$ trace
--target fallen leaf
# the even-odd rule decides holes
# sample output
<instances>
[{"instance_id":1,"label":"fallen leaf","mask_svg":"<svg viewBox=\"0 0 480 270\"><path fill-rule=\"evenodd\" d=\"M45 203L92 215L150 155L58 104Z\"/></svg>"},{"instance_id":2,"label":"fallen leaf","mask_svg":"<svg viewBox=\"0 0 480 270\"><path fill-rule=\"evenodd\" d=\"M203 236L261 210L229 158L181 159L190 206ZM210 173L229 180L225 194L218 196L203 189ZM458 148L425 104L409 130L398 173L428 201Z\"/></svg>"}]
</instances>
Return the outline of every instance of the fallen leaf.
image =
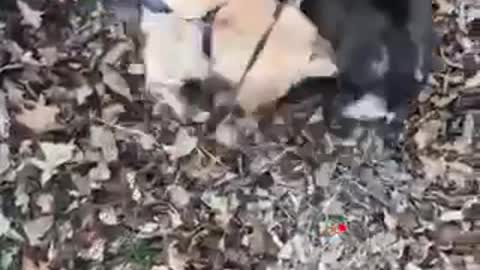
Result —
<instances>
[{"instance_id":1,"label":"fallen leaf","mask_svg":"<svg viewBox=\"0 0 480 270\"><path fill-rule=\"evenodd\" d=\"M15 206L19 208L22 213L26 213L29 207L30 197L26 190L26 186L24 182L23 183L19 183L16 188L14 195L15 195Z\"/></svg>"},{"instance_id":2,"label":"fallen leaf","mask_svg":"<svg viewBox=\"0 0 480 270\"><path fill-rule=\"evenodd\" d=\"M217 127L215 132L215 136L216 142L230 148L234 148L238 147L238 144L239 136L237 128L233 125L228 123L222 122Z\"/></svg>"},{"instance_id":3,"label":"fallen leaf","mask_svg":"<svg viewBox=\"0 0 480 270\"><path fill-rule=\"evenodd\" d=\"M157 142L155 138L150 134L143 132L142 130L130 128L127 129L116 125L117 131L116 133L118 140L126 140L133 139L138 143L139 143L142 148L147 151L154 149L154 148L157 144Z\"/></svg>"},{"instance_id":4,"label":"fallen leaf","mask_svg":"<svg viewBox=\"0 0 480 270\"><path fill-rule=\"evenodd\" d=\"M201 197L201 200L212 209L215 213L215 219L218 224L225 226L230 222L233 214L236 210L239 205L239 203L236 197L229 198L225 196L220 195L214 192L204 192Z\"/></svg>"},{"instance_id":5,"label":"fallen leaf","mask_svg":"<svg viewBox=\"0 0 480 270\"><path fill-rule=\"evenodd\" d=\"M41 61L43 63L47 66L52 66L57 62L59 55L58 56L58 51L56 47L50 46L51 47L39 48L38 51L42 58Z\"/></svg>"},{"instance_id":6,"label":"fallen leaf","mask_svg":"<svg viewBox=\"0 0 480 270\"><path fill-rule=\"evenodd\" d=\"M318 169L315 170L315 181L317 186L322 187L327 187L329 184L336 169L337 164L334 162L324 162L324 163L320 165Z\"/></svg>"},{"instance_id":7,"label":"fallen leaf","mask_svg":"<svg viewBox=\"0 0 480 270\"><path fill-rule=\"evenodd\" d=\"M179 209L181 209L185 207L189 204L191 198L191 194L186 190L182 187L178 185L171 185L167 187L167 191L169 195L169 197L172 203Z\"/></svg>"},{"instance_id":8,"label":"fallen leaf","mask_svg":"<svg viewBox=\"0 0 480 270\"><path fill-rule=\"evenodd\" d=\"M369 241L371 246L372 251L376 253L380 253L387 249L388 246L391 245L397 241L395 234L394 234L390 232L380 232L378 233L373 235Z\"/></svg>"},{"instance_id":9,"label":"fallen leaf","mask_svg":"<svg viewBox=\"0 0 480 270\"><path fill-rule=\"evenodd\" d=\"M344 204L340 201L334 197L332 197L324 202L323 210L322 211L324 214L333 216L338 215L343 215L344 213L344 209L343 211Z\"/></svg>"},{"instance_id":10,"label":"fallen leaf","mask_svg":"<svg viewBox=\"0 0 480 270\"><path fill-rule=\"evenodd\" d=\"M474 168L473 168L467 164L456 161L452 162L450 162L446 163L447 171L446 176L445 176L448 180L456 183L458 187L466 187L467 184L468 186L468 180L474 178Z\"/></svg>"},{"instance_id":11,"label":"fallen leaf","mask_svg":"<svg viewBox=\"0 0 480 270\"><path fill-rule=\"evenodd\" d=\"M6 217L4 216L2 212L0 212L0 237L6 234L10 229L11 224L10 220Z\"/></svg>"},{"instance_id":12,"label":"fallen leaf","mask_svg":"<svg viewBox=\"0 0 480 270\"><path fill-rule=\"evenodd\" d=\"M480 72L477 72L474 77L468 78L465 82L465 87L468 88L472 88L480 86Z\"/></svg>"},{"instance_id":13,"label":"fallen leaf","mask_svg":"<svg viewBox=\"0 0 480 270\"><path fill-rule=\"evenodd\" d=\"M458 93L454 93L447 96L439 97L441 96L435 96L430 99L430 100L435 106L439 108L443 108L450 104L457 99L458 95Z\"/></svg>"},{"instance_id":14,"label":"fallen leaf","mask_svg":"<svg viewBox=\"0 0 480 270\"><path fill-rule=\"evenodd\" d=\"M169 270L169 269L168 267L163 265L158 265L160 266L154 266L149 270Z\"/></svg>"},{"instance_id":15,"label":"fallen leaf","mask_svg":"<svg viewBox=\"0 0 480 270\"><path fill-rule=\"evenodd\" d=\"M37 66L35 67L40 67L44 66L44 64L38 60L37 60L32 51L26 51L21 57L21 62L28 65ZM39 76L36 74L32 74L32 76Z\"/></svg>"},{"instance_id":16,"label":"fallen leaf","mask_svg":"<svg viewBox=\"0 0 480 270\"><path fill-rule=\"evenodd\" d=\"M7 102L7 95L2 92L0 92L0 138L7 138L9 137L10 125L10 118L9 114L7 110L7 105L6 100Z\"/></svg>"},{"instance_id":17,"label":"fallen leaf","mask_svg":"<svg viewBox=\"0 0 480 270\"><path fill-rule=\"evenodd\" d=\"M450 170L454 170L467 175L472 174L475 172L473 168L469 165L465 163L457 161L452 161L454 162L449 162L448 165Z\"/></svg>"},{"instance_id":18,"label":"fallen leaf","mask_svg":"<svg viewBox=\"0 0 480 270\"><path fill-rule=\"evenodd\" d=\"M102 126L91 126L90 131L90 142L93 147L101 148L103 155L104 159L108 162L116 161L118 158L118 150L115 137L112 131Z\"/></svg>"},{"instance_id":19,"label":"fallen leaf","mask_svg":"<svg viewBox=\"0 0 480 270\"><path fill-rule=\"evenodd\" d=\"M450 14L455 10L455 6L448 0L437 0L434 2L437 2L439 8L437 12L441 14Z\"/></svg>"},{"instance_id":20,"label":"fallen leaf","mask_svg":"<svg viewBox=\"0 0 480 270\"><path fill-rule=\"evenodd\" d=\"M7 90L7 98L9 102L10 103L16 106L22 106L24 102L24 91L15 83L6 77L3 81L3 83L2 87ZM3 111L2 114L4 113Z\"/></svg>"},{"instance_id":21,"label":"fallen leaf","mask_svg":"<svg viewBox=\"0 0 480 270\"><path fill-rule=\"evenodd\" d=\"M106 240L101 238L98 238L93 241L88 249L80 250L82 251L78 252L78 256L81 258L99 262L103 261L106 242Z\"/></svg>"},{"instance_id":22,"label":"fallen leaf","mask_svg":"<svg viewBox=\"0 0 480 270\"><path fill-rule=\"evenodd\" d=\"M152 135L139 131L136 134L138 138L139 137L138 141L143 149L147 151L149 150L153 150L157 142L156 140Z\"/></svg>"},{"instance_id":23,"label":"fallen leaf","mask_svg":"<svg viewBox=\"0 0 480 270\"><path fill-rule=\"evenodd\" d=\"M116 43L105 55L102 60L103 65L113 65L119 62L122 56L131 51L134 49L131 43L126 41L123 41Z\"/></svg>"},{"instance_id":24,"label":"fallen leaf","mask_svg":"<svg viewBox=\"0 0 480 270\"><path fill-rule=\"evenodd\" d=\"M39 195L36 201L37 207L38 205L41 209L41 213L44 214L49 214L53 212L54 206L54 199L53 195L46 193Z\"/></svg>"},{"instance_id":25,"label":"fallen leaf","mask_svg":"<svg viewBox=\"0 0 480 270\"><path fill-rule=\"evenodd\" d=\"M100 211L99 215L99 219L106 225L111 225L109 226L118 225L119 221L115 212L115 210L113 207L109 206L107 206Z\"/></svg>"},{"instance_id":26,"label":"fallen leaf","mask_svg":"<svg viewBox=\"0 0 480 270\"><path fill-rule=\"evenodd\" d=\"M130 88L127 82L118 71L108 65L103 65L101 68L102 75L103 81L112 91L126 98L131 102L133 98L131 94Z\"/></svg>"},{"instance_id":27,"label":"fallen leaf","mask_svg":"<svg viewBox=\"0 0 480 270\"><path fill-rule=\"evenodd\" d=\"M0 146L0 175L2 174L9 169L10 165L10 150L8 144L4 143L1 143Z\"/></svg>"},{"instance_id":28,"label":"fallen leaf","mask_svg":"<svg viewBox=\"0 0 480 270\"><path fill-rule=\"evenodd\" d=\"M445 163L443 159L441 160L437 159L433 159L427 156L422 155L418 157L424 167L424 169L425 175L428 180L434 180L438 177L444 176L446 172L446 168L444 164Z\"/></svg>"},{"instance_id":29,"label":"fallen leaf","mask_svg":"<svg viewBox=\"0 0 480 270\"><path fill-rule=\"evenodd\" d=\"M383 212L384 214L384 222L388 229L390 230L394 230L398 225L398 219L395 215L391 215L385 208Z\"/></svg>"},{"instance_id":30,"label":"fallen leaf","mask_svg":"<svg viewBox=\"0 0 480 270\"><path fill-rule=\"evenodd\" d=\"M30 162L39 168L39 169L43 170L41 178L41 182L42 186L45 185L56 172L56 168L61 165L69 161L73 158L74 151L77 147L72 143L66 144L62 143L58 143L58 144L47 142L40 143L40 147L46 159L42 160L37 158L31 158Z\"/></svg>"},{"instance_id":31,"label":"fallen leaf","mask_svg":"<svg viewBox=\"0 0 480 270\"><path fill-rule=\"evenodd\" d=\"M61 110L55 105L44 105L37 103L33 109L31 110L24 108L20 114L15 115L16 121L22 124L38 134L50 131L61 129L63 126L56 121L56 116Z\"/></svg>"},{"instance_id":32,"label":"fallen leaf","mask_svg":"<svg viewBox=\"0 0 480 270\"><path fill-rule=\"evenodd\" d=\"M32 246L36 246L42 243L41 239L50 229L53 224L54 219L52 215L47 215L49 216L43 216L27 222L23 225L23 228L29 240L29 242Z\"/></svg>"},{"instance_id":33,"label":"fallen leaf","mask_svg":"<svg viewBox=\"0 0 480 270\"><path fill-rule=\"evenodd\" d=\"M144 224L139 225L139 230L142 234L147 235L151 235L155 233L159 228L159 224L154 222L147 222Z\"/></svg>"},{"instance_id":34,"label":"fallen leaf","mask_svg":"<svg viewBox=\"0 0 480 270\"><path fill-rule=\"evenodd\" d=\"M109 124L116 123L120 114L126 112L125 108L122 104L116 103L108 105L102 108L102 120Z\"/></svg>"},{"instance_id":35,"label":"fallen leaf","mask_svg":"<svg viewBox=\"0 0 480 270\"><path fill-rule=\"evenodd\" d=\"M142 63L133 63L128 66L128 70L127 70L129 74L134 75L144 75L145 73L145 65Z\"/></svg>"},{"instance_id":36,"label":"fallen leaf","mask_svg":"<svg viewBox=\"0 0 480 270\"><path fill-rule=\"evenodd\" d=\"M187 113L187 104L185 98L182 97L177 87L174 86L168 87L162 84L152 83L149 86L149 91L154 98L158 100L157 106L164 104L168 105L173 111L180 119L184 119Z\"/></svg>"},{"instance_id":37,"label":"fallen leaf","mask_svg":"<svg viewBox=\"0 0 480 270\"><path fill-rule=\"evenodd\" d=\"M270 238L271 238L266 229L264 225L258 222L252 222L252 232L248 237L248 245L249 249L252 254L252 255L267 254L269 253L269 246Z\"/></svg>"},{"instance_id":38,"label":"fallen leaf","mask_svg":"<svg viewBox=\"0 0 480 270\"><path fill-rule=\"evenodd\" d=\"M98 162L96 167L91 168L88 174L89 178L89 180L94 181L105 181L109 180L111 176L111 172L106 163L101 161L99 162Z\"/></svg>"},{"instance_id":39,"label":"fallen leaf","mask_svg":"<svg viewBox=\"0 0 480 270\"><path fill-rule=\"evenodd\" d=\"M434 88L432 87L426 87L426 88L422 90L418 96L418 102L423 103L427 102L431 97L434 93Z\"/></svg>"},{"instance_id":40,"label":"fallen leaf","mask_svg":"<svg viewBox=\"0 0 480 270\"><path fill-rule=\"evenodd\" d=\"M37 262L35 262L24 254L24 255L22 258L22 270L50 270L49 264L46 262L41 261L36 263Z\"/></svg>"},{"instance_id":41,"label":"fallen leaf","mask_svg":"<svg viewBox=\"0 0 480 270\"><path fill-rule=\"evenodd\" d=\"M19 0L17 0L17 6L23 18L23 23L32 26L37 29L41 26L42 22L42 17L44 12L32 9L28 4L23 1Z\"/></svg>"},{"instance_id":42,"label":"fallen leaf","mask_svg":"<svg viewBox=\"0 0 480 270\"><path fill-rule=\"evenodd\" d=\"M93 90L86 82L79 87L75 88L76 98L78 104L80 105L84 104L84 103L89 96L93 94L94 91Z\"/></svg>"},{"instance_id":43,"label":"fallen leaf","mask_svg":"<svg viewBox=\"0 0 480 270\"><path fill-rule=\"evenodd\" d=\"M85 196L90 195L92 186L91 187L91 183L88 177L84 177L79 175L80 174L73 173L72 176L72 181L74 184L80 196Z\"/></svg>"},{"instance_id":44,"label":"fallen leaf","mask_svg":"<svg viewBox=\"0 0 480 270\"><path fill-rule=\"evenodd\" d=\"M0 253L0 269L14 269L14 265L16 262L17 257L19 253L19 248L15 246L11 246L4 248Z\"/></svg>"},{"instance_id":45,"label":"fallen leaf","mask_svg":"<svg viewBox=\"0 0 480 270\"><path fill-rule=\"evenodd\" d=\"M198 142L198 138L193 136L189 135L186 129L182 128L177 132L176 138L174 144L170 146L166 145L164 147L165 151L169 154L171 159L174 160L186 156L192 152L195 148L196 147Z\"/></svg>"},{"instance_id":46,"label":"fallen leaf","mask_svg":"<svg viewBox=\"0 0 480 270\"><path fill-rule=\"evenodd\" d=\"M442 222L460 221L464 219L464 217L462 211L458 210L449 210L444 212L443 212L439 218Z\"/></svg>"},{"instance_id":47,"label":"fallen leaf","mask_svg":"<svg viewBox=\"0 0 480 270\"><path fill-rule=\"evenodd\" d=\"M209 112L203 111L199 111L192 116L192 121L195 123L199 123L197 124L204 123L211 117L211 113Z\"/></svg>"},{"instance_id":48,"label":"fallen leaf","mask_svg":"<svg viewBox=\"0 0 480 270\"><path fill-rule=\"evenodd\" d=\"M432 120L421 126L420 128L414 136L414 140L416 144L418 149L421 150L428 146L429 145L436 139L444 124L441 121L437 120Z\"/></svg>"},{"instance_id":49,"label":"fallen leaf","mask_svg":"<svg viewBox=\"0 0 480 270\"><path fill-rule=\"evenodd\" d=\"M308 257L308 251L310 247L309 241L308 240L304 235L300 234L296 234L291 240L291 243L296 255L296 257L299 261L303 263L307 263Z\"/></svg>"},{"instance_id":50,"label":"fallen leaf","mask_svg":"<svg viewBox=\"0 0 480 270\"><path fill-rule=\"evenodd\" d=\"M173 241L173 242L169 244L166 251L167 251L167 262L169 267L173 270L185 270L187 266L188 257L185 255L179 252L178 248L177 250L178 245L177 241Z\"/></svg>"}]
</instances>

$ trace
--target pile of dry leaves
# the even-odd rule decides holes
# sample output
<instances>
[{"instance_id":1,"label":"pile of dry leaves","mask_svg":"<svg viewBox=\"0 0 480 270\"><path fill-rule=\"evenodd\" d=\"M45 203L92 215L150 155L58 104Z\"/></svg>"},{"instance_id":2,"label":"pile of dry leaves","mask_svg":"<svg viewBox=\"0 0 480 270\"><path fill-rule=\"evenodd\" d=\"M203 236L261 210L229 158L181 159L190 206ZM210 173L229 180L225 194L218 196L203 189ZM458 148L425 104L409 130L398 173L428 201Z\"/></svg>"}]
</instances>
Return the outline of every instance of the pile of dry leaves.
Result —
<instances>
[{"instance_id":1,"label":"pile of dry leaves","mask_svg":"<svg viewBox=\"0 0 480 270\"><path fill-rule=\"evenodd\" d=\"M92 4L69 1L18 1L17 7L0 13L0 269L46 270L51 269L147 269L155 270L208 269L480 269L480 204L479 197L480 139L480 7L472 0L435 0L434 22L443 42L438 52L444 63L431 77L430 86L419 97L418 107L409 124L409 138L404 149L387 149L379 137L367 130L358 135L354 143L342 143L326 132L320 111L312 112L301 131L292 136L292 122L277 121L261 132L249 119L225 119L212 134L206 127L207 112L179 97L178 80L191 76L202 78L212 69L228 78L240 79L248 63L232 59L232 46L251 46L270 24L272 17L253 25L264 25L265 29L252 29L241 13L262 12L269 14L272 6L268 4L256 9L245 9L239 0L217 14L218 31L214 67L196 53L194 38L197 28L182 18L204 15L206 7L217 1L198 1L198 6L184 1L165 1L178 4L179 17L154 15L141 28L159 32L144 38L145 46L163 44L150 55L141 55L138 43L125 33L125 28ZM256 67L244 78L245 88L237 97L244 110L252 110L285 94L281 90L299 74L266 74L262 59L281 55L281 50L296 49L299 55L279 60L278 65L297 65L307 72L320 71L329 75L335 70L323 45L318 62L306 63L305 49L310 53L313 29L298 32L297 41L283 46L268 41ZM293 27L309 29L308 22L300 20L296 8L290 7L271 30L272 40L281 40ZM225 44L221 38L232 39L238 31L248 38ZM251 99L254 89L267 89L268 95ZM241 0L257 6L260 0ZM166 77L179 79L161 84Z\"/></svg>"}]
</instances>

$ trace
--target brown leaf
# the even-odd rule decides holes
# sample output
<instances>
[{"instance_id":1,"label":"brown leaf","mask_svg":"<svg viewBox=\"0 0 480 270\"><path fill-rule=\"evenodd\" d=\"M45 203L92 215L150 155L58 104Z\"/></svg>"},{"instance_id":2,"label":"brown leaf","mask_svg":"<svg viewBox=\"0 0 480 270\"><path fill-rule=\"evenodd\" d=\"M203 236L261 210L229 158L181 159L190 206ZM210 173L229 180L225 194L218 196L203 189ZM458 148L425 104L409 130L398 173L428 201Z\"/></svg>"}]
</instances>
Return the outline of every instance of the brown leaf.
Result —
<instances>
[{"instance_id":1,"label":"brown leaf","mask_svg":"<svg viewBox=\"0 0 480 270\"><path fill-rule=\"evenodd\" d=\"M32 9L28 4L23 1L19 0L17 0L17 5L22 15L23 19L23 23L35 27L33 28L38 28L41 26L42 22L42 16L44 12Z\"/></svg>"},{"instance_id":2,"label":"brown leaf","mask_svg":"<svg viewBox=\"0 0 480 270\"><path fill-rule=\"evenodd\" d=\"M50 179L57 171L57 167L69 161L73 158L75 147L73 143L66 144L60 143L57 144L48 142L43 142L39 144L45 159L33 158L29 161L34 165L43 171L40 179L42 185L46 184Z\"/></svg>"},{"instance_id":3,"label":"brown leaf","mask_svg":"<svg viewBox=\"0 0 480 270\"><path fill-rule=\"evenodd\" d=\"M438 4L440 10L436 11L440 14L449 14L455 10L455 7L450 1L446 0L438 0L434 1Z\"/></svg>"},{"instance_id":4,"label":"brown leaf","mask_svg":"<svg viewBox=\"0 0 480 270\"><path fill-rule=\"evenodd\" d=\"M132 101L132 97L130 88L127 82L118 71L108 65L104 65L101 70L102 72L103 78L103 82L114 92L126 98L130 101Z\"/></svg>"},{"instance_id":5,"label":"brown leaf","mask_svg":"<svg viewBox=\"0 0 480 270\"><path fill-rule=\"evenodd\" d=\"M22 258L22 270L50 270L49 265L47 262L43 262L41 261L37 263L35 262L30 258L25 255Z\"/></svg>"},{"instance_id":6,"label":"brown leaf","mask_svg":"<svg viewBox=\"0 0 480 270\"><path fill-rule=\"evenodd\" d=\"M0 212L0 236L2 236L8 232L10 230L11 222L8 218L4 216L2 212Z\"/></svg>"},{"instance_id":7,"label":"brown leaf","mask_svg":"<svg viewBox=\"0 0 480 270\"><path fill-rule=\"evenodd\" d=\"M113 65L117 63L121 58L123 56L128 52L133 50L132 45L130 42L121 41L121 42L116 43L106 54L102 60L103 64L109 65Z\"/></svg>"},{"instance_id":8,"label":"brown leaf","mask_svg":"<svg viewBox=\"0 0 480 270\"><path fill-rule=\"evenodd\" d=\"M15 115L16 121L24 125L36 133L39 134L50 131L55 130L61 129L63 126L56 121L56 116L61 110L55 105L51 105L35 104L35 108L31 110L24 108L20 114Z\"/></svg>"},{"instance_id":9,"label":"brown leaf","mask_svg":"<svg viewBox=\"0 0 480 270\"><path fill-rule=\"evenodd\" d=\"M175 141L173 145L165 145L164 147L165 151L169 154L172 160L176 160L177 159L188 155L194 150L197 145L198 141L198 138L194 136L191 136L186 129L180 129L177 134L176 137Z\"/></svg>"},{"instance_id":10,"label":"brown leaf","mask_svg":"<svg viewBox=\"0 0 480 270\"><path fill-rule=\"evenodd\" d=\"M421 155L423 156L419 156L419 159L423 165L427 180L434 180L438 177L441 177L446 173L445 162L443 159L434 159L430 157Z\"/></svg>"},{"instance_id":11,"label":"brown leaf","mask_svg":"<svg viewBox=\"0 0 480 270\"><path fill-rule=\"evenodd\" d=\"M46 215L48 216L43 216L26 222L23 226L25 233L29 239L29 243L33 246L39 245L41 243L41 239L48 231L52 226L54 221L54 217L51 215Z\"/></svg>"},{"instance_id":12,"label":"brown leaf","mask_svg":"<svg viewBox=\"0 0 480 270\"><path fill-rule=\"evenodd\" d=\"M433 120L428 122L420 128L414 136L414 140L419 150L423 149L431 144L437 137L441 129L444 124L441 121L437 120Z\"/></svg>"},{"instance_id":13,"label":"brown leaf","mask_svg":"<svg viewBox=\"0 0 480 270\"><path fill-rule=\"evenodd\" d=\"M167 250L167 257L168 265L171 269L176 270L185 270L187 265L188 258L183 254L182 255L176 247L178 243L175 241L168 245Z\"/></svg>"},{"instance_id":14,"label":"brown leaf","mask_svg":"<svg viewBox=\"0 0 480 270\"><path fill-rule=\"evenodd\" d=\"M107 162L114 161L118 159L118 150L114 133L109 129L102 126L90 126L90 142L93 147L99 148L102 150L103 156Z\"/></svg>"},{"instance_id":15,"label":"brown leaf","mask_svg":"<svg viewBox=\"0 0 480 270\"><path fill-rule=\"evenodd\" d=\"M0 93L0 138L6 138L9 136L10 122L11 121L9 115L7 108L7 97L4 93Z\"/></svg>"}]
</instances>

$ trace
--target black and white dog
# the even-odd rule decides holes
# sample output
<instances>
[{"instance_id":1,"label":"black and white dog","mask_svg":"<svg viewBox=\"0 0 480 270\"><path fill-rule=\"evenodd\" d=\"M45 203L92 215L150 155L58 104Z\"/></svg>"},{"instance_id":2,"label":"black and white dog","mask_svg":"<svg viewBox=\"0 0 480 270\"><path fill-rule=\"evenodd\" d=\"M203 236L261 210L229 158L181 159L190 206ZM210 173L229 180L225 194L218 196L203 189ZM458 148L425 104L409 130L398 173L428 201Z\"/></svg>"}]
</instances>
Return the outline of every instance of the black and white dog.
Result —
<instances>
[{"instance_id":1,"label":"black and white dog","mask_svg":"<svg viewBox=\"0 0 480 270\"><path fill-rule=\"evenodd\" d=\"M392 134L397 134L402 131L404 121L407 117L411 102L415 99L427 80L432 67L432 54L434 38L432 23L432 5L431 0L303 0L300 6L302 11L318 28L320 35L328 39L334 48L338 70L338 84L340 93L336 98L333 105L335 117L354 119L365 121L385 119Z\"/></svg>"}]
</instances>

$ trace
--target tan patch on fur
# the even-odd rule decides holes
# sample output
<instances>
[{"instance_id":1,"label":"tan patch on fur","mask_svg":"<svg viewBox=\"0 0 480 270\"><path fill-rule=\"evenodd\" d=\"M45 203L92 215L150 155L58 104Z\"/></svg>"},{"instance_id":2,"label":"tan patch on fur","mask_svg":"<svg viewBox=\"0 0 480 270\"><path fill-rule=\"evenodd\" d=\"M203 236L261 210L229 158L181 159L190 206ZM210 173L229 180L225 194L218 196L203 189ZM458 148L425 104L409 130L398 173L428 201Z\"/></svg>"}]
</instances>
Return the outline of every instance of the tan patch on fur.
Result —
<instances>
[{"instance_id":1,"label":"tan patch on fur","mask_svg":"<svg viewBox=\"0 0 480 270\"><path fill-rule=\"evenodd\" d=\"M275 10L276 4L274 0L230 0L227 5L221 8L216 15L213 25L212 36L212 70L235 84L239 81L258 42L269 26L273 21L273 14Z\"/></svg>"},{"instance_id":2,"label":"tan patch on fur","mask_svg":"<svg viewBox=\"0 0 480 270\"><path fill-rule=\"evenodd\" d=\"M247 75L243 84L238 91L237 101L247 113L254 112L261 105L270 103L285 95L292 84L300 79L304 76L304 68L309 64L315 42L317 38L317 30L310 22L299 10L292 6L285 6L268 39L263 50L259 55L257 61Z\"/></svg>"}]
</instances>

